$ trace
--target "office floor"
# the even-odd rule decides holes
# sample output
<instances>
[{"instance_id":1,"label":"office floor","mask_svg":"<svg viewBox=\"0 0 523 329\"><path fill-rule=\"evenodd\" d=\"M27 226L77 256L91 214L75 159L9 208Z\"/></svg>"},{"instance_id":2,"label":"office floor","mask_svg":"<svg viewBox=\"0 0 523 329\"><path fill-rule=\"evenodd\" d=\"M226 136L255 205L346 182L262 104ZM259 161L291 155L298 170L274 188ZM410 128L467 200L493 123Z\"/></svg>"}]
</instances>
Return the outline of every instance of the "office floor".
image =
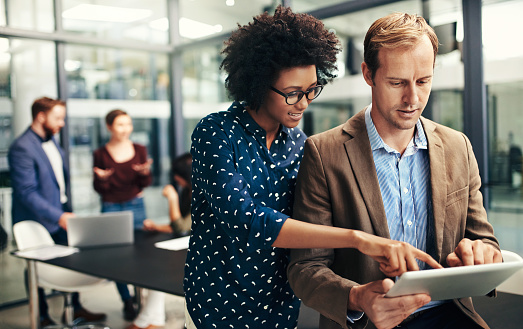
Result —
<instances>
[{"instance_id":1,"label":"office floor","mask_svg":"<svg viewBox=\"0 0 523 329\"><path fill-rule=\"evenodd\" d=\"M112 329L124 329L130 322L125 321L122 316L122 303L113 282L108 283L81 293L81 301L83 306L87 309L94 312L103 312L107 314L107 321L104 323ZM18 300L25 298L23 285L19 277L23 275L23 270L25 266L24 262L2 252L0 259L2 271L9 267L11 274L18 274L12 277L17 280L8 280L2 275L3 280L0 283L0 294L3 300L10 298L7 294L16 292L13 296ZM5 307L0 310L0 328L5 329L26 329L30 327L29 316L29 311L27 303L21 303L12 307ZM172 329L184 329L184 305L182 297L170 295L166 295L166 324L165 328ZM61 318L63 310L63 297L60 295L54 295L48 299L50 315L58 324Z\"/></svg>"}]
</instances>

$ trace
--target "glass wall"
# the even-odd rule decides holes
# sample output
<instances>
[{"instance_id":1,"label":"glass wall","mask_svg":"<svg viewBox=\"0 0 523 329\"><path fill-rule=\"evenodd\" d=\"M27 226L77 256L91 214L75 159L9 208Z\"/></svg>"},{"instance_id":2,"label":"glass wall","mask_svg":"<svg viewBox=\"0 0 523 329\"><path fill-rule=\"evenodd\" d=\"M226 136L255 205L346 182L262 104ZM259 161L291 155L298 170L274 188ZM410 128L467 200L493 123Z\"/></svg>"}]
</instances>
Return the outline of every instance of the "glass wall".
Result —
<instances>
[{"instance_id":1,"label":"glass wall","mask_svg":"<svg viewBox=\"0 0 523 329\"><path fill-rule=\"evenodd\" d=\"M153 186L145 189L147 215L151 218L167 218L167 203L160 198L162 185L170 181L170 168L169 137L170 104L169 95L168 56L164 54L109 48L75 45L71 44L65 46L65 58L64 67L66 74L68 100L69 132L69 154L71 165L73 208L77 213L91 212L95 209L100 209L99 197L92 187L92 154L95 149L105 144L110 138L106 128L104 118L109 111L116 108L126 111L133 119L134 129L131 139L135 142L146 146L153 161Z\"/></svg>"},{"instance_id":2,"label":"glass wall","mask_svg":"<svg viewBox=\"0 0 523 329\"><path fill-rule=\"evenodd\" d=\"M42 32L54 32L55 24L53 8L53 0L41 0L37 1L31 0L6 0L7 10L7 18L8 26L12 28L17 28L29 30L34 30Z\"/></svg>"},{"instance_id":3,"label":"glass wall","mask_svg":"<svg viewBox=\"0 0 523 329\"><path fill-rule=\"evenodd\" d=\"M490 209L489 213L491 221L494 225L502 247L506 249L523 252L523 242L521 238L523 231L523 192L522 177L523 117L521 108L523 103L523 45L518 42L511 42L512 35L523 28L523 23L518 15L523 9L523 1L506 1L483 6L483 36L485 67L485 80L488 87L488 115L489 129L488 133L489 141L489 180L491 187L491 198L489 202ZM504 24L495 24L499 17L503 17Z\"/></svg>"},{"instance_id":4,"label":"glass wall","mask_svg":"<svg viewBox=\"0 0 523 329\"><path fill-rule=\"evenodd\" d=\"M211 45L185 51L183 54L184 75L182 80L183 110L186 148L190 150L190 136L194 128L201 118L210 113L225 110L229 107L230 103L227 97L224 85L225 77L219 69L222 58L220 54L221 45Z\"/></svg>"},{"instance_id":5,"label":"glass wall","mask_svg":"<svg viewBox=\"0 0 523 329\"><path fill-rule=\"evenodd\" d=\"M0 26L5 26L6 24L5 7L5 3L2 1L0 1Z\"/></svg>"},{"instance_id":6,"label":"glass wall","mask_svg":"<svg viewBox=\"0 0 523 329\"><path fill-rule=\"evenodd\" d=\"M51 97L57 97L56 63L55 46L53 42L36 40L12 38L0 38L0 222L7 232L11 233L11 192L7 159L8 149L13 139L26 130L31 122L31 105L33 100L44 95ZM13 279L6 284L5 278L0 276L0 284L2 288L0 292L0 304L7 301L25 298L26 294L22 279L22 270ZM9 269L5 269L8 274Z\"/></svg>"}]
</instances>

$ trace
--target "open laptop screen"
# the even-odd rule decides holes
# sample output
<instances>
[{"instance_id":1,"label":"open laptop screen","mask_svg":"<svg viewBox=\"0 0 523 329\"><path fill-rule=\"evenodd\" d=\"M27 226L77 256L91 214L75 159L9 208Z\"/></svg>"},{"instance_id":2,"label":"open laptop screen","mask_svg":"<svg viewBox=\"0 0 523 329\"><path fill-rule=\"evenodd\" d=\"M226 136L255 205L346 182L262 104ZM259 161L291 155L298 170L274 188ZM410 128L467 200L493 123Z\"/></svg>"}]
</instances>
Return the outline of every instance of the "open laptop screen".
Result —
<instances>
[{"instance_id":1,"label":"open laptop screen","mask_svg":"<svg viewBox=\"0 0 523 329\"><path fill-rule=\"evenodd\" d=\"M120 212L113 212L87 216L80 216L69 218L67 226L68 238L68 242L69 246L81 248L112 245L127 244L131 244L134 242L133 219L133 213L130 211L122 211Z\"/></svg>"}]
</instances>

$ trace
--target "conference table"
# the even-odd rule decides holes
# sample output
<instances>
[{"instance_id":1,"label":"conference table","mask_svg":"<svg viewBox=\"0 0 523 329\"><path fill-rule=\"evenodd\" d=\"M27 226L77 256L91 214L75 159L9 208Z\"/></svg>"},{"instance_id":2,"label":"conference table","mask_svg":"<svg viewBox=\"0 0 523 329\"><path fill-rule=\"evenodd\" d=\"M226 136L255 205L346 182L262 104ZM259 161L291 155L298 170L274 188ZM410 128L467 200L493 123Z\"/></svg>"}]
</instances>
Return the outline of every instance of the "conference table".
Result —
<instances>
[{"instance_id":1,"label":"conference table","mask_svg":"<svg viewBox=\"0 0 523 329\"><path fill-rule=\"evenodd\" d=\"M131 284L138 287L161 291L166 293L183 296L183 279L186 250L174 251L157 248L153 245L157 242L173 239L173 235L164 233L136 231L133 245L107 246L81 250L77 253L67 256L44 261L43 262L110 280ZM493 329L498 328L510 329L520 328L523 321L523 312L521 312L521 306L523 302L523 296L499 292L497 298L483 297L473 297L474 305L476 310ZM36 268L35 264L37 260L27 259L28 264L30 312L31 316L31 329L38 329L39 325L38 296L37 291ZM307 307L302 304L298 326L299 329L317 329L319 316L317 312Z\"/></svg>"},{"instance_id":2,"label":"conference table","mask_svg":"<svg viewBox=\"0 0 523 329\"><path fill-rule=\"evenodd\" d=\"M78 252L68 256L42 261L46 263L73 270L90 275L133 285L142 288L161 291L166 293L183 296L183 279L186 250L175 251L157 248L154 243L174 238L171 234L154 232L136 231L134 245L114 245L82 249ZM42 260L27 259L28 265L29 287L29 305L31 317L31 329L39 329L39 318L36 270L36 261Z\"/></svg>"}]
</instances>

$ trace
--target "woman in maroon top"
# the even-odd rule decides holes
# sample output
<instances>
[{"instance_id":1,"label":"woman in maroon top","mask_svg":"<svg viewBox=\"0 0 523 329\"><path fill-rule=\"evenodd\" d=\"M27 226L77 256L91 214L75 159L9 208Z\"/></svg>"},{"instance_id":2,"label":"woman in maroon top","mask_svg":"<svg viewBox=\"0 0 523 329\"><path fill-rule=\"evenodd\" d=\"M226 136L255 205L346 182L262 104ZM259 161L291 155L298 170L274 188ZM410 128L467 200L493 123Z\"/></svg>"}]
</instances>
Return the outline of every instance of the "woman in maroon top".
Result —
<instances>
[{"instance_id":1,"label":"woman in maroon top","mask_svg":"<svg viewBox=\"0 0 523 329\"><path fill-rule=\"evenodd\" d=\"M102 212L109 212L129 210L134 214L134 230L141 229L146 216L142 192L144 188L151 184L152 178L150 169L152 160L147 158L147 147L131 142L130 137L133 130L132 118L124 111L116 109L109 112L105 119L107 127L111 135L109 142L95 151L93 155L94 188L102 197ZM135 319L136 313L126 284L117 283L117 287L124 304L124 318L129 321Z\"/></svg>"}]
</instances>

